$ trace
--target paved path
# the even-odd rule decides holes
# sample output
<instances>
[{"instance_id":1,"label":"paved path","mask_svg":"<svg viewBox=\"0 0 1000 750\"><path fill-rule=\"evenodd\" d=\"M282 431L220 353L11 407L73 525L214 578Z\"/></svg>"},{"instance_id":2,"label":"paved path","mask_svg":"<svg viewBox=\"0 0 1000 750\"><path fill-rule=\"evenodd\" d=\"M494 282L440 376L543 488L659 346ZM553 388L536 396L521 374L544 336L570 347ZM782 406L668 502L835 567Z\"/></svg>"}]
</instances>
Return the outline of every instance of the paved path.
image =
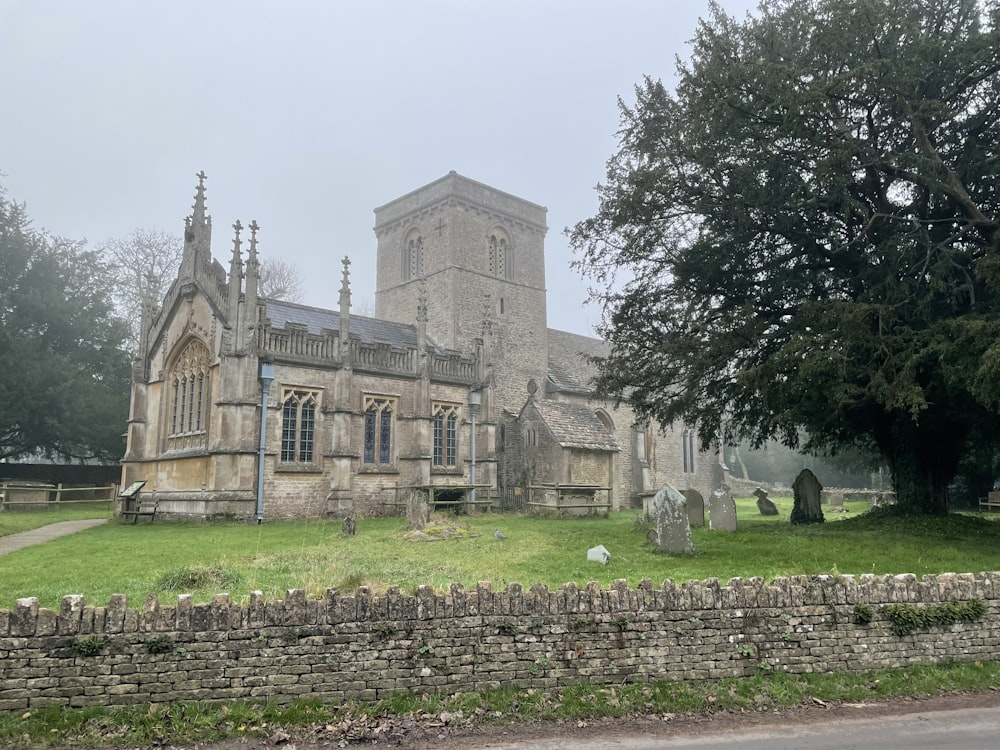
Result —
<instances>
[{"instance_id":1,"label":"paved path","mask_svg":"<svg viewBox=\"0 0 1000 750\"><path fill-rule=\"evenodd\" d=\"M86 519L80 520L58 522L31 530L18 533L0 536L0 556L16 551L25 547L46 542L59 537L75 533L107 522L107 519Z\"/></svg>"}]
</instances>

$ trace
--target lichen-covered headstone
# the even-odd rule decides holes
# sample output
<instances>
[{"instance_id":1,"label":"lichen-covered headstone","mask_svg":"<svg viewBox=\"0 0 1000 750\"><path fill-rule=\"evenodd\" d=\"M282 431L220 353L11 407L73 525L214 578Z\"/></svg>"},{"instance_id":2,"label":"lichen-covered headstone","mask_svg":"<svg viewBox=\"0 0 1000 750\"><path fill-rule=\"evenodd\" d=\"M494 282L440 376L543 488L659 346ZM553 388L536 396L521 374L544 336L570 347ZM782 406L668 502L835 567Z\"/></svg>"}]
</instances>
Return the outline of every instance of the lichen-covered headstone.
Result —
<instances>
[{"instance_id":1,"label":"lichen-covered headstone","mask_svg":"<svg viewBox=\"0 0 1000 750\"><path fill-rule=\"evenodd\" d=\"M821 507L821 500L822 486L812 472L808 469L803 469L795 480L792 487L794 499L793 508L790 518L790 523L798 525L802 524L821 523L825 520Z\"/></svg>"},{"instance_id":2,"label":"lichen-covered headstone","mask_svg":"<svg viewBox=\"0 0 1000 750\"><path fill-rule=\"evenodd\" d=\"M423 530L428 524L430 514L428 492L421 489L411 489L408 493L407 497L406 516L407 520L406 531Z\"/></svg>"},{"instance_id":3,"label":"lichen-covered headstone","mask_svg":"<svg viewBox=\"0 0 1000 750\"><path fill-rule=\"evenodd\" d=\"M689 523L692 528L697 527L703 527L705 524L705 504L702 496L696 489L688 489L681 492L687 500L687 508Z\"/></svg>"},{"instance_id":4,"label":"lichen-covered headstone","mask_svg":"<svg viewBox=\"0 0 1000 750\"><path fill-rule=\"evenodd\" d=\"M655 543L660 550L666 552L691 554L694 550L691 536L686 497L670 485L664 485L653 498L653 519L655 523Z\"/></svg>"},{"instance_id":5,"label":"lichen-covered headstone","mask_svg":"<svg viewBox=\"0 0 1000 750\"><path fill-rule=\"evenodd\" d=\"M709 502L709 525L712 530L732 532L737 531L737 518L734 498L727 489L718 489L711 494Z\"/></svg>"},{"instance_id":6,"label":"lichen-covered headstone","mask_svg":"<svg viewBox=\"0 0 1000 750\"><path fill-rule=\"evenodd\" d=\"M761 515L766 516L775 516L779 515L778 509L768 496L768 491L762 488L757 488L753 493L757 498L756 504Z\"/></svg>"}]
</instances>

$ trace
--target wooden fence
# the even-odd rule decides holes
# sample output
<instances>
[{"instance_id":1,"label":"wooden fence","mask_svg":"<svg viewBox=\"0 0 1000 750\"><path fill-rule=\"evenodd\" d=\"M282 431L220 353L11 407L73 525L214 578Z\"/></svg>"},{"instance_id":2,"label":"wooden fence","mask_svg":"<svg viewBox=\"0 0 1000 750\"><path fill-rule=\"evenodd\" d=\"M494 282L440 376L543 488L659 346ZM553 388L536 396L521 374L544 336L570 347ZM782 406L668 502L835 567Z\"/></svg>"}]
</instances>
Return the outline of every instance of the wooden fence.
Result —
<instances>
[{"instance_id":1,"label":"wooden fence","mask_svg":"<svg viewBox=\"0 0 1000 750\"><path fill-rule=\"evenodd\" d=\"M106 485L90 486L65 486L62 482L53 485L5 482L0 484L0 511L13 510L36 510L57 508L75 504L103 502L114 503L118 493L118 485L111 483Z\"/></svg>"}]
</instances>

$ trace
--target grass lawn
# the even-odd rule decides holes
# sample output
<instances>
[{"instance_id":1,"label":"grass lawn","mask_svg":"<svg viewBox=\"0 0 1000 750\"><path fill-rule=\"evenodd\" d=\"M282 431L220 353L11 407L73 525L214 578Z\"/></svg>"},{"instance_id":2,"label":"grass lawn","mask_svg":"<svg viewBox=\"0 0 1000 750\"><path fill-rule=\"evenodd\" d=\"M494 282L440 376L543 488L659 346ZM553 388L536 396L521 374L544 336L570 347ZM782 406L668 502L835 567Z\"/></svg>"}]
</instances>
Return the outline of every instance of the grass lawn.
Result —
<instances>
[{"instance_id":1,"label":"grass lawn","mask_svg":"<svg viewBox=\"0 0 1000 750\"><path fill-rule=\"evenodd\" d=\"M10 534L31 530L49 524L63 521L100 518L112 519L113 510L111 502L102 502L77 502L54 504L48 509L42 511L6 510L0 513L0 537Z\"/></svg>"},{"instance_id":2,"label":"grass lawn","mask_svg":"<svg viewBox=\"0 0 1000 750\"><path fill-rule=\"evenodd\" d=\"M848 502L849 514L827 514L827 524L793 528L788 522L792 500L778 498L779 518L761 518L752 500L738 500L739 531L733 534L694 528L694 556L658 555L636 523L637 511L622 511L609 518L567 520L487 514L444 518L462 523L474 536L435 542L408 542L403 539L404 520L399 518L359 519L357 537L342 536L339 521L269 521L261 525L226 523L112 523L0 557L0 609L11 609L18 597L36 596L44 607L57 609L64 594L83 594L90 603L104 605L112 593L126 594L132 606L139 606L147 594L155 590L166 603L180 593L192 593L196 602L209 600L214 593L227 592L237 601L245 601L252 590L262 590L268 598L281 598L289 587L305 589L310 597L321 597L330 586L347 593L364 584L377 593L393 585L408 593L424 583L444 592L453 581L472 589L478 581L490 581L496 589L516 581L526 586L541 582L553 589L566 582L610 584L614 579L626 579L631 587L648 578L658 585L667 577L679 581L694 579L819 574L976 572L997 569L996 551L1000 546L1000 523L976 516L953 515L946 518L859 517L867 505ZM586 549L602 543L613 556L608 566L586 561ZM48 513L25 513L49 522L66 518ZM501 541L493 537L496 526L511 538Z\"/></svg>"}]
</instances>

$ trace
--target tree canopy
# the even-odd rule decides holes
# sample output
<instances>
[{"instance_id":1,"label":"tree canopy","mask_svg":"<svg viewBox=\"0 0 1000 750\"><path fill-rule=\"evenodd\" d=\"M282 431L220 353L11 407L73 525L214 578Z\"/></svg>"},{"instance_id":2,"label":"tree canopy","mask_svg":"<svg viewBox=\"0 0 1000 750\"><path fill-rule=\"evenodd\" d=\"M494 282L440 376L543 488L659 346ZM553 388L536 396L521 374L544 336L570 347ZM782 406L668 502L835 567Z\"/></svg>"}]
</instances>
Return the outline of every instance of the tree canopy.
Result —
<instances>
[{"instance_id":1,"label":"tree canopy","mask_svg":"<svg viewBox=\"0 0 1000 750\"><path fill-rule=\"evenodd\" d=\"M301 302L303 294L303 282L300 274L295 265L279 259L265 257L260 261L259 278L259 295L266 298L291 302Z\"/></svg>"},{"instance_id":2,"label":"tree canopy","mask_svg":"<svg viewBox=\"0 0 1000 750\"><path fill-rule=\"evenodd\" d=\"M176 277L183 255L183 243L180 237L166 232L137 228L129 236L109 239L99 245L99 250L103 253L116 280L112 290L112 296L119 314L129 325L127 348L134 357L138 355L143 305L148 299L156 305L161 303L170 285Z\"/></svg>"},{"instance_id":3,"label":"tree canopy","mask_svg":"<svg viewBox=\"0 0 1000 750\"><path fill-rule=\"evenodd\" d=\"M10 200L0 187L0 458L10 459L38 454L73 459L120 460L124 448L123 437L128 413L129 363L123 345L127 329L106 299L112 277L99 252L86 250L81 243L55 238L33 228L23 205Z\"/></svg>"},{"instance_id":4,"label":"tree canopy","mask_svg":"<svg viewBox=\"0 0 1000 750\"><path fill-rule=\"evenodd\" d=\"M611 354L601 362L598 390L631 404L640 415L666 424L679 420L698 425L703 442L778 439L793 447L804 430L807 450L860 445L885 456L900 504L917 512L945 512L947 486L970 447L998 443L1000 428L1000 13L996 0L764 0L756 16L737 21L715 6L696 31L690 61L678 63L676 90L648 77L637 87L635 104L620 103L619 150L609 161L597 213L570 230L578 267L595 281L593 295L603 307L602 333L612 344Z\"/></svg>"}]
</instances>

